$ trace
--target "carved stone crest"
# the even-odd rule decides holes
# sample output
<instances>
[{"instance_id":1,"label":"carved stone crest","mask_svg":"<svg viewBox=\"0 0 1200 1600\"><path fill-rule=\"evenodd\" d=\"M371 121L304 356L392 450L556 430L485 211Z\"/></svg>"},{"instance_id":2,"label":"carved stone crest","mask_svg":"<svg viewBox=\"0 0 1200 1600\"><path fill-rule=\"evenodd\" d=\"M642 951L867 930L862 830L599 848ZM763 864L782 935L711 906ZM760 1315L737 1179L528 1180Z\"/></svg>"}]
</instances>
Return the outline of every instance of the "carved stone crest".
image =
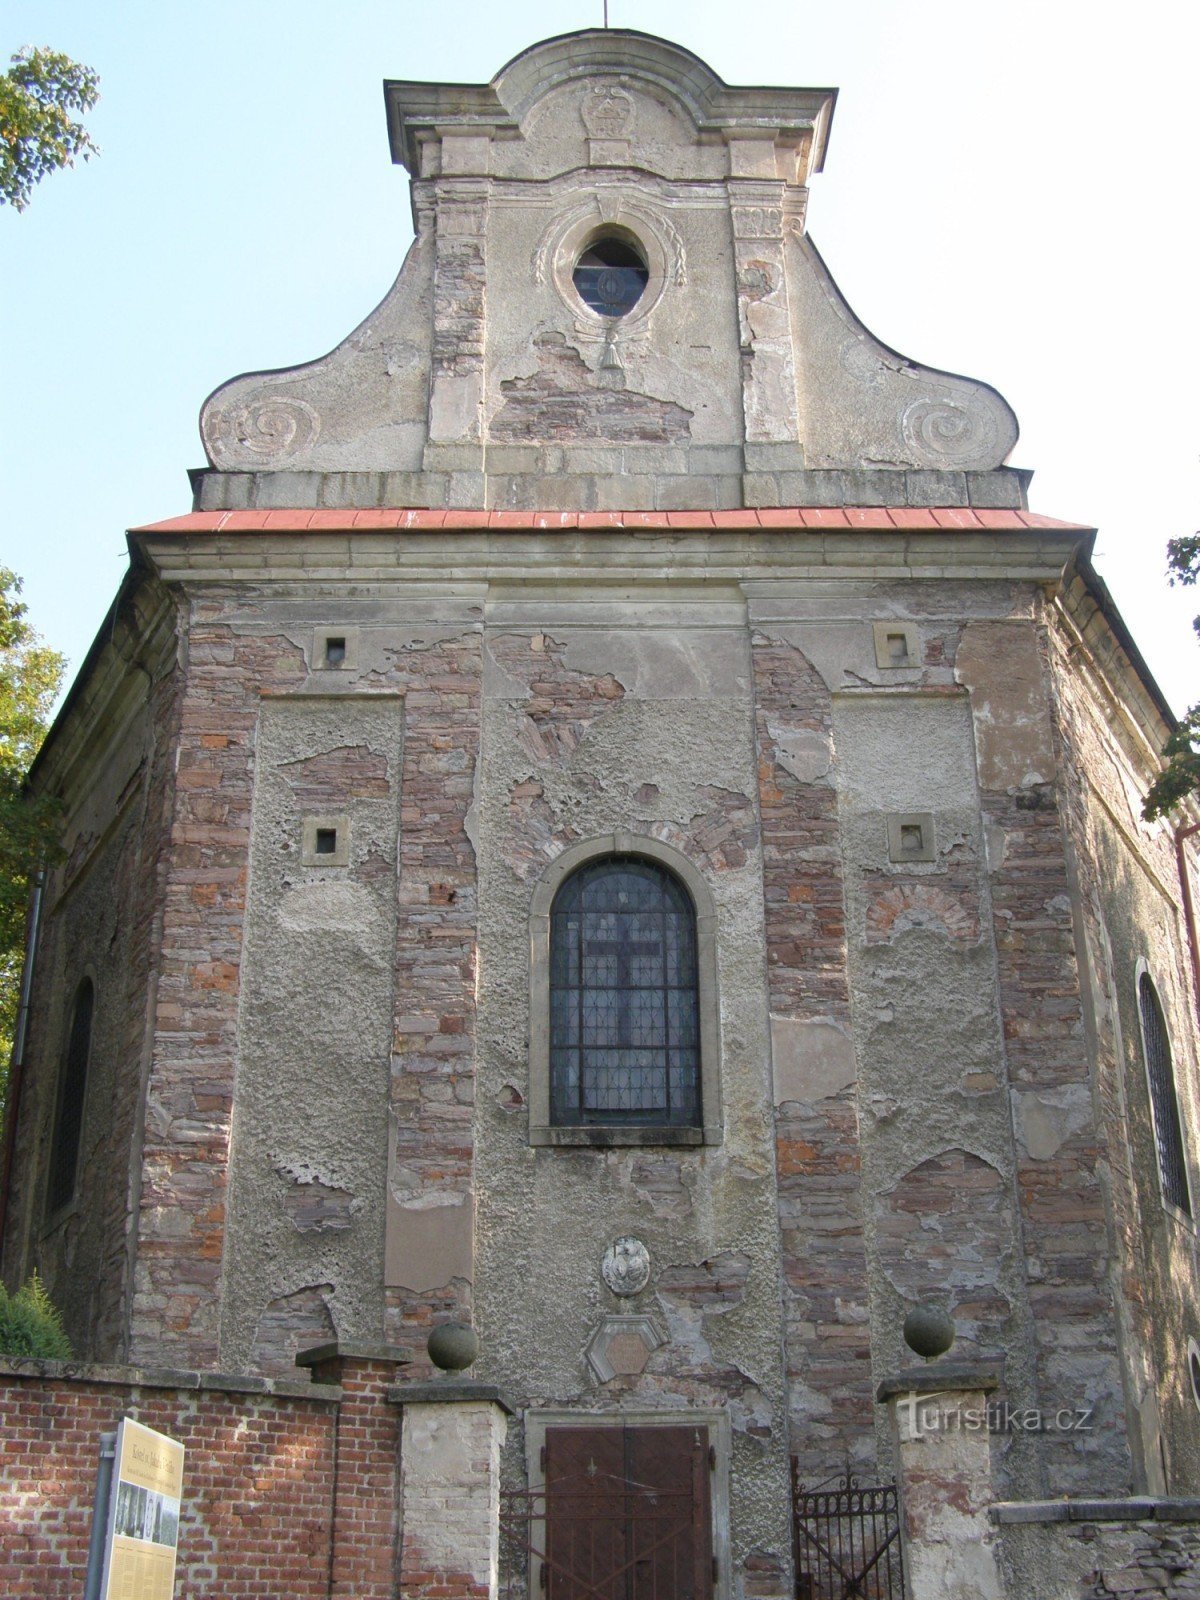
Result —
<instances>
[{"instance_id":1,"label":"carved stone crest","mask_svg":"<svg viewBox=\"0 0 1200 1600\"><path fill-rule=\"evenodd\" d=\"M605 1282L613 1293L622 1297L635 1295L645 1288L650 1276L650 1259L648 1250L644 1243L635 1236L621 1236L610 1245L602 1261L601 1270Z\"/></svg>"},{"instance_id":2,"label":"carved stone crest","mask_svg":"<svg viewBox=\"0 0 1200 1600\"><path fill-rule=\"evenodd\" d=\"M582 121L589 137L604 140L628 139L633 131L634 105L631 97L611 84L592 87L584 96L580 108Z\"/></svg>"}]
</instances>

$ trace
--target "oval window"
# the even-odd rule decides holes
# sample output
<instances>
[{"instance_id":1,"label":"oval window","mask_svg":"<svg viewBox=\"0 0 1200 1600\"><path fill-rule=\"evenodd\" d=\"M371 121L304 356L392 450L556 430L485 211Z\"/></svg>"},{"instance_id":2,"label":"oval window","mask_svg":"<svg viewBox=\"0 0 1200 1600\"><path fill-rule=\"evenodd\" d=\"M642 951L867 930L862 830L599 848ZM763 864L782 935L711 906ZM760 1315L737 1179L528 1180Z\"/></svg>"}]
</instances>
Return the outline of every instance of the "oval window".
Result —
<instances>
[{"instance_id":1,"label":"oval window","mask_svg":"<svg viewBox=\"0 0 1200 1600\"><path fill-rule=\"evenodd\" d=\"M616 318L626 315L640 299L648 283L649 269L641 251L634 242L622 237L607 235L594 240L581 255L574 270L573 281L579 296L588 307L602 317Z\"/></svg>"}]
</instances>

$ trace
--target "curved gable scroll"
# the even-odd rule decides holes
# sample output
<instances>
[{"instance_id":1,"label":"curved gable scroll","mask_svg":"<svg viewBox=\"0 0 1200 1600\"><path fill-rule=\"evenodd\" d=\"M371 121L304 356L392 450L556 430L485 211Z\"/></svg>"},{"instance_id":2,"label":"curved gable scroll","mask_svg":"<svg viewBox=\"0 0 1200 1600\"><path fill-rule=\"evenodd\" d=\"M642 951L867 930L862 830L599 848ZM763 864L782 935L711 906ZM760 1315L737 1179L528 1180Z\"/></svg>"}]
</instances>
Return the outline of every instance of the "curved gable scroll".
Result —
<instances>
[{"instance_id":1,"label":"curved gable scroll","mask_svg":"<svg viewBox=\"0 0 1200 1600\"><path fill-rule=\"evenodd\" d=\"M716 906L707 883L693 864L678 851L653 839L625 834L610 834L575 844L555 859L534 888L530 919L530 1017L529 1142L533 1145L705 1145L721 1143L719 998L717 989ZM575 1125L551 1122L550 1024L551 914L558 891L567 880L587 864L613 858L633 858L655 863L673 876L689 897L695 917L699 1036L699 1074L702 1121L694 1126L641 1125L592 1121Z\"/></svg>"}]
</instances>

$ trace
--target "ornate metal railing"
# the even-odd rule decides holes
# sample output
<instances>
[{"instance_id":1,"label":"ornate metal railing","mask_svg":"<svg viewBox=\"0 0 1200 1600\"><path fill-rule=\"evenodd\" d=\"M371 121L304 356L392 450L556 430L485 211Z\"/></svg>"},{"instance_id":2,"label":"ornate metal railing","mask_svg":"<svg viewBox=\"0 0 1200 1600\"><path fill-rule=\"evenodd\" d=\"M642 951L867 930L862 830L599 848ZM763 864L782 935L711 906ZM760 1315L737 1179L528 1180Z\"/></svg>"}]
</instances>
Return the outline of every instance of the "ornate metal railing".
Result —
<instances>
[{"instance_id":1,"label":"ornate metal railing","mask_svg":"<svg viewBox=\"0 0 1200 1600\"><path fill-rule=\"evenodd\" d=\"M833 1489L809 1489L799 1482L794 1460L792 1466L794 1548L797 1600L905 1600L897 1491L894 1484L861 1486L853 1476L844 1477Z\"/></svg>"}]
</instances>

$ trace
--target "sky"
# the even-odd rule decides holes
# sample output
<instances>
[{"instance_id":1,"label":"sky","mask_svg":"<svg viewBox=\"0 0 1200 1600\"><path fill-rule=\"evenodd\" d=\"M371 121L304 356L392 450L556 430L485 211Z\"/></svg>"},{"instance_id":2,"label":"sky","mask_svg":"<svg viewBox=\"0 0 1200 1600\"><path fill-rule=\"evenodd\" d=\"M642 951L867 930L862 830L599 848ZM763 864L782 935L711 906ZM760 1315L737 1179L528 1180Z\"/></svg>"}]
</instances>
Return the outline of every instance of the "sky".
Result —
<instances>
[{"instance_id":1,"label":"sky","mask_svg":"<svg viewBox=\"0 0 1200 1600\"><path fill-rule=\"evenodd\" d=\"M912 359L991 382L1015 408L1023 432L1010 462L1033 469L1032 509L1099 528L1095 560L1162 687L1178 712L1200 697L1200 648L1190 626L1200 593L1166 586L1165 540L1200 526L1200 323L1197 306L1195 62L1200 58L1200 5L1149 0L1125 9L1067 0L839 0L821 5L773 0L609 0L610 24L663 35L699 54L726 82L840 87L825 172L813 180L809 230L851 305L873 333ZM22 574L33 625L78 667L127 564L124 529L190 509L187 469L204 464L196 420L205 395L235 373L308 361L336 345L387 292L412 237L406 173L390 164L381 83L384 77L483 82L538 38L602 23L602 0L460 0L442 6L409 0L206 0L203 5L6 0L0 11L0 59L24 45L52 45L100 72L102 101L87 120L102 156L44 181L24 214L0 207L0 562Z\"/></svg>"}]
</instances>

